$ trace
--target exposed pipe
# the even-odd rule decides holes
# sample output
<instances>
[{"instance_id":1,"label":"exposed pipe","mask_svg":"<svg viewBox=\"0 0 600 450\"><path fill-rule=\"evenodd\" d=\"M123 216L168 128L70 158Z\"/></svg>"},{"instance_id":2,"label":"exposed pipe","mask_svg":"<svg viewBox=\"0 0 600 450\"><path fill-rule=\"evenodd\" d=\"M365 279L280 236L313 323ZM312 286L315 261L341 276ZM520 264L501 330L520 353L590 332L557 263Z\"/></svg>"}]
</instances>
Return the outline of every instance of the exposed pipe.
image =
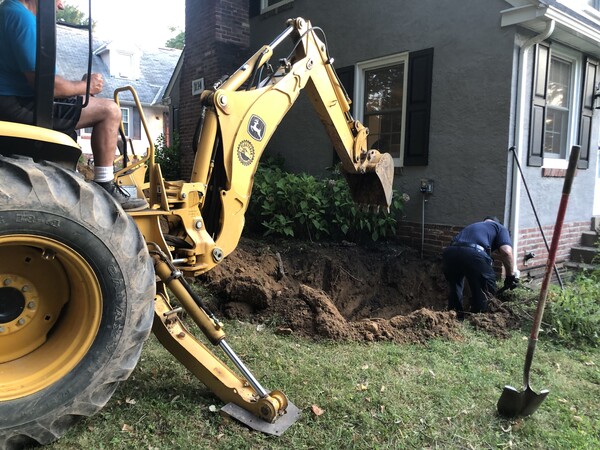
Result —
<instances>
[{"instance_id":1,"label":"exposed pipe","mask_svg":"<svg viewBox=\"0 0 600 450\"><path fill-rule=\"evenodd\" d=\"M423 259L424 255L424 249L425 229L425 205L427 200L426 199L426 194L424 191L422 194L422 207L421 228L421 259Z\"/></svg>"},{"instance_id":2,"label":"exposed pipe","mask_svg":"<svg viewBox=\"0 0 600 450\"><path fill-rule=\"evenodd\" d=\"M552 19L547 22L544 30L539 34L529 39L521 45L519 55L519 64L517 96L517 110L516 119L515 142L516 149L514 153L518 161L521 159L521 152L526 148L524 127L525 115L527 103L525 97L525 81L527 74L527 60L530 49L535 45L545 40L553 33L555 26L555 20ZM512 232L513 248L514 259L513 266L513 272L518 275L518 271L519 227L521 184L520 178L517 172L517 166L513 161L512 166L512 174L510 223L509 227Z\"/></svg>"}]
</instances>

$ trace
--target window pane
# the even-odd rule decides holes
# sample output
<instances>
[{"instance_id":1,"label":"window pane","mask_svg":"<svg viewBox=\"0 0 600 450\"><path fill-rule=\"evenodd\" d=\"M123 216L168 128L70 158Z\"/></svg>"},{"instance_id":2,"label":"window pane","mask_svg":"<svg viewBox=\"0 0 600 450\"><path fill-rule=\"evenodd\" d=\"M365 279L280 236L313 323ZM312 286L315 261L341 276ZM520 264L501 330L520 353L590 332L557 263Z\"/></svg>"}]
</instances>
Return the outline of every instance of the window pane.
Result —
<instances>
[{"instance_id":1,"label":"window pane","mask_svg":"<svg viewBox=\"0 0 600 450\"><path fill-rule=\"evenodd\" d=\"M566 143L568 127L568 112L564 111L554 110L549 108L547 113L546 122L546 129L544 141L544 153L550 156L554 155L559 156L566 154L561 150L566 150Z\"/></svg>"},{"instance_id":2,"label":"window pane","mask_svg":"<svg viewBox=\"0 0 600 450\"><path fill-rule=\"evenodd\" d=\"M571 85L572 63L556 57L552 57L549 78L544 140L544 154L550 157L565 157L566 153L567 141L569 129L569 122L571 98Z\"/></svg>"},{"instance_id":3,"label":"window pane","mask_svg":"<svg viewBox=\"0 0 600 450\"><path fill-rule=\"evenodd\" d=\"M377 112L389 109L402 108L404 85L403 87L404 75L404 64L400 64L395 66L365 71L365 113L370 113Z\"/></svg>"},{"instance_id":4,"label":"window pane","mask_svg":"<svg viewBox=\"0 0 600 450\"><path fill-rule=\"evenodd\" d=\"M548 95L548 103L553 106L557 107L568 108L571 73L571 63L558 59L552 58L550 72Z\"/></svg>"},{"instance_id":5,"label":"window pane","mask_svg":"<svg viewBox=\"0 0 600 450\"><path fill-rule=\"evenodd\" d=\"M129 109L127 108L121 108L123 127L125 136L128 137L130 136L129 131Z\"/></svg>"},{"instance_id":6,"label":"window pane","mask_svg":"<svg viewBox=\"0 0 600 450\"><path fill-rule=\"evenodd\" d=\"M402 130L402 112L404 97L404 77L405 63L365 71L365 92L364 121L370 132L368 140L369 148L377 149L383 152L388 152L394 157L400 157L400 146Z\"/></svg>"}]
</instances>

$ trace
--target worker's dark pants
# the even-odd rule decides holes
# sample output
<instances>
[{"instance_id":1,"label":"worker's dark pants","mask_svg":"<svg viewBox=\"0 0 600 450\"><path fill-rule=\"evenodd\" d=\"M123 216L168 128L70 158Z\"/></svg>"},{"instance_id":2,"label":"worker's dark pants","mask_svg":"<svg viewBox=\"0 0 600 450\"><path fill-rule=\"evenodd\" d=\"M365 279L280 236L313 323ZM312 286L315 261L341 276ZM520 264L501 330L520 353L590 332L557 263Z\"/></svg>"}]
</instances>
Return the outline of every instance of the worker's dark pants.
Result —
<instances>
[{"instance_id":1,"label":"worker's dark pants","mask_svg":"<svg viewBox=\"0 0 600 450\"><path fill-rule=\"evenodd\" d=\"M487 311L487 299L496 293L496 275L492 266L492 259L486 253L475 248L466 247L450 246L444 250L443 257L443 269L445 277L450 286L450 292L448 308L457 311L459 314L463 312L463 302L462 304L464 282L465 276L468 281L472 294L471 312L475 313Z\"/></svg>"}]
</instances>

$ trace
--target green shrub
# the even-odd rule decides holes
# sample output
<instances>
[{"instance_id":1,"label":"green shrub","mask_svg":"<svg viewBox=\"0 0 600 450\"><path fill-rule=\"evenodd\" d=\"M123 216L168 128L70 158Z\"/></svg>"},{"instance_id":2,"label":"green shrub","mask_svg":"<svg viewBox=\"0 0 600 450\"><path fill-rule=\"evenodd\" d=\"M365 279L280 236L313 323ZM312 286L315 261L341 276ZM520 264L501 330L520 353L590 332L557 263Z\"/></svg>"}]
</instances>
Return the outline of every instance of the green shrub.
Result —
<instances>
[{"instance_id":1,"label":"green shrub","mask_svg":"<svg viewBox=\"0 0 600 450\"><path fill-rule=\"evenodd\" d=\"M547 313L545 318L551 326L551 334L563 343L586 344L597 347L600 343L600 273L596 271L580 275L572 282L566 285L564 290L552 290L549 295Z\"/></svg>"},{"instance_id":2,"label":"green shrub","mask_svg":"<svg viewBox=\"0 0 600 450\"><path fill-rule=\"evenodd\" d=\"M278 165L266 163L260 166L255 176L253 194L247 216L248 227L252 230L262 232L266 235L274 235L303 238L313 240L327 239L339 241L345 239L353 241L376 240L394 235L406 196L399 196L395 193L389 214L382 210L378 212L364 210L352 201L348 186L342 175L334 173L331 178L322 180L306 174L294 174L286 172Z\"/></svg>"},{"instance_id":3,"label":"green shrub","mask_svg":"<svg viewBox=\"0 0 600 450\"><path fill-rule=\"evenodd\" d=\"M174 131L171 145L167 147L165 140L165 136L162 134L158 136L155 145L155 160L161 167L161 171L164 179L169 180L181 180L180 167L180 140L178 134Z\"/></svg>"}]
</instances>

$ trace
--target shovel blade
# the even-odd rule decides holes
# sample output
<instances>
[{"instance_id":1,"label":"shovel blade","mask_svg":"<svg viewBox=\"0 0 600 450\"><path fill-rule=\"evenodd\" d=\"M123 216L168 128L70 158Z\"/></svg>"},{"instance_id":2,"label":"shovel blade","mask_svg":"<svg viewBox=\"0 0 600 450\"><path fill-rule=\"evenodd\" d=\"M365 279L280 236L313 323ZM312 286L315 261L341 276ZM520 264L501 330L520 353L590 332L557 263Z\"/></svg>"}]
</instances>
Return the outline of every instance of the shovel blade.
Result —
<instances>
[{"instance_id":1,"label":"shovel blade","mask_svg":"<svg viewBox=\"0 0 600 450\"><path fill-rule=\"evenodd\" d=\"M533 391L528 385L523 392L520 392L512 386L505 386L497 405L497 409L500 415L509 418L529 416L537 410L548 394L549 390L543 390L538 394Z\"/></svg>"}]
</instances>

